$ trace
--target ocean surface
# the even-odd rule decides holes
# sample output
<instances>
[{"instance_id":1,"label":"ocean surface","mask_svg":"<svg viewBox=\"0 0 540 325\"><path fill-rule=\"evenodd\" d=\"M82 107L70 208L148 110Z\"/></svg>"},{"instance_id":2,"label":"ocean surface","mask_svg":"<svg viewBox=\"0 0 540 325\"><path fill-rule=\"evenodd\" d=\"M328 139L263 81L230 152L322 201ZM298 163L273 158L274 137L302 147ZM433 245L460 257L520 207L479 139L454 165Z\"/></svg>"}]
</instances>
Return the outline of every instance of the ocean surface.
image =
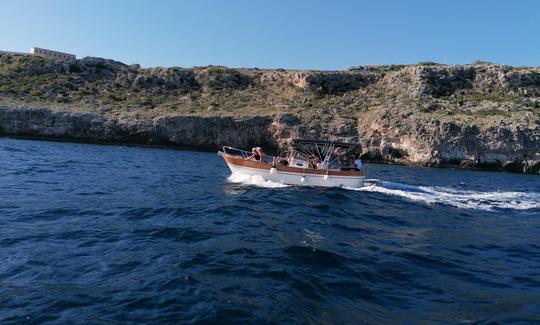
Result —
<instances>
[{"instance_id":1,"label":"ocean surface","mask_svg":"<svg viewBox=\"0 0 540 325\"><path fill-rule=\"evenodd\" d=\"M363 188L337 189L286 187L256 179L232 177L224 162L214 153L116 146L107 146L0 138L0 324L175 324L194 323L247 324L254 323L393 324L442 323L455 324L484 323L540 323L540 176L532 175L368 164L370 183Z\"/></svg>"}]
</instances>

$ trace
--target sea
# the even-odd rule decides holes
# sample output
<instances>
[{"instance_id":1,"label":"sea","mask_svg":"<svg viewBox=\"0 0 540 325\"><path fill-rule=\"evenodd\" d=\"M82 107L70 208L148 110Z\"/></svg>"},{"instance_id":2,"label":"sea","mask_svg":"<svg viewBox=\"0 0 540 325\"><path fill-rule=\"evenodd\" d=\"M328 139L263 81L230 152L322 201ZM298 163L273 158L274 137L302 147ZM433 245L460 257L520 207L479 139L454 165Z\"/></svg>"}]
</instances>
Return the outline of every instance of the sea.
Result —
<instances>
[{"instance_id":1,"label":"sea","mask_svg":"<svg viewBox=\"0 0 540 325\"><path fill-rule=\"evenodd\" d=\"M540 323L540 176L447 168L422 168L367 163L369 181L361 188L314 188L287 186L258 179L233 176L217 153L121 146L83 144L0 138L0 324L434 324Z\"/></svg>"}]
</instances>

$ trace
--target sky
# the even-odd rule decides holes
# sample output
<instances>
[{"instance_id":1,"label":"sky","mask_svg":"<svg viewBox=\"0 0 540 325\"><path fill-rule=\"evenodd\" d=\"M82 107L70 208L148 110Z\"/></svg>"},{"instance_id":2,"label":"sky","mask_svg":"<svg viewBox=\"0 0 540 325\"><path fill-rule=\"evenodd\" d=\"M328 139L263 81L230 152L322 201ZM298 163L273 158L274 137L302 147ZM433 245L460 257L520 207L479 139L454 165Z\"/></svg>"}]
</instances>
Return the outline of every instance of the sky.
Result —
<instances>
[{"instance_id":1,"label":"sky","mask_svg":"<svg viewBox=\"0 0 540 325\"><path fill-rule=\"evenodd\" d=\"M499 1L475 0L431 0L376 1L350 0L224 0L220 1L198 0L191 1L157 0L0 0L0 49L26 52L34 46L74 53L79 57L92 56L109 58L131 64L138 63L144 67L163 66L175 66L186 67L212 65L240 67L337 70L354 66L376 64L402 64L430 61L451 64L471 63L480 60L517 66L540 66L540 1L532 0Z\"/></svg>"}]
</instances>

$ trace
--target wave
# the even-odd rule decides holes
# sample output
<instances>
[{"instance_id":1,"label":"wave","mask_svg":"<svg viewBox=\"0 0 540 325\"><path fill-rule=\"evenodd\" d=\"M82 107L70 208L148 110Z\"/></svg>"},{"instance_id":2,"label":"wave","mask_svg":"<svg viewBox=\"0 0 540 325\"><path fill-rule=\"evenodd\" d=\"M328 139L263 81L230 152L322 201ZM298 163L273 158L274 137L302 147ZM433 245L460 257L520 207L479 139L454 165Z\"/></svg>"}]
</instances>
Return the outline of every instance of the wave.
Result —
<instances>
[{"instance_id":1,"label":"wave","mask_svg":"<svg viewBox=\"0 0 540 325\"><path fill-rule=\"evenodd\" d=\"M507 191L487 191L487 192L468 190L461 190L453 188L437 186L419 186L386 181L382 181L377 179L368 179L365 186L357 188L345 187L348 190L367 192L381 193L427 204L443 204L465 209L472 209L490 211L497 209L527 210L540 208L540 193L533 192ZM261 176L240 174L232 174L228 179L229 182L268 188L281 188L290 186L281 183L265 180Z\"/></svg>"},{"instance_id":2,"label":"wave","mask_svg":"<svg viewBox=\"0 0 540 325\"><path fill-rule=\"evenodd\" d=\"M358 188L348 188L346 189L357 191L381 193L400 197L415 201L431 204L444 204L465 209L476 209L490 211L497 209L505 209L524 210L540 208L540 193L531 193L515 191L496 191L486 192L467 190L460 190L446 187L432 186L416 186L373 179L365 181L370 185Z\"/></svg>"},{"instance_id":3,"label":"wave","mask_svg":"<svg viewBox=\"0 0 540 325\"><path fill-rule=\"evenodd\" d=\"M234 173L229 176L228 181L234 183L240 183L248 185L253 185L261 187L272 188L277 188L288 187L288 185L263 179L261 176L255 175L250 175Z\"/></svg>"}]
</instances>

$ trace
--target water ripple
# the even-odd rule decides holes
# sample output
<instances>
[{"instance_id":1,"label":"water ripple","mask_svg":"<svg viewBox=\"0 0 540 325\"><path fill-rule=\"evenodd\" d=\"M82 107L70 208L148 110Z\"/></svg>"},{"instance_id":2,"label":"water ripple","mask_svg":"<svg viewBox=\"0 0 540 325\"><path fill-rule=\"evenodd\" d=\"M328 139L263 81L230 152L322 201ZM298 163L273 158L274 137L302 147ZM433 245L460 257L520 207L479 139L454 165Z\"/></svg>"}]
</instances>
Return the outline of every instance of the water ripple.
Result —
<instances>
[{"instance_id":1,"label":"water ripple","mask_svg":"<svg viewBox=\"0 0 540 325\"><path fill-rule=\"evenodd\" d=\"M171 150L0 139L0 157L5 171L0 176L0 324L39 323L87 323L91 324L130 323L343 323L347 324L440 323L531 323L540 322L540 244L540 184L537 176L377 165L369 166L372 178L366 187L351 189L322 189L285 186L256 179L234 177L216 154Z\"/></svg>"}]
</instances>

